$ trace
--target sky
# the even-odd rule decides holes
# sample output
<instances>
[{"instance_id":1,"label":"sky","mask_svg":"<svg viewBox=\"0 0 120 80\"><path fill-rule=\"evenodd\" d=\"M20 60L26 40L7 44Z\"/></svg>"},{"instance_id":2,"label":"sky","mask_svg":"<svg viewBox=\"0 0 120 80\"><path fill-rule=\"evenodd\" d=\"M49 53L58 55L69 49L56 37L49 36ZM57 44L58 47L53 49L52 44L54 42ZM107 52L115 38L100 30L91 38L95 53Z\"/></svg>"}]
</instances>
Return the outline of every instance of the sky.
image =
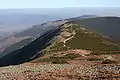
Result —
<instances>
[{"instance_id":1,"label":"sky","mask_svg":"<svg viewBox=\"0 0 120 80\"><path fill-rule=\"evenodd\" d=\"M15 8L59 8L74 7L120 7L120 0L0 0L0 9L4 9Z\"/></svg>"}]
</instances>

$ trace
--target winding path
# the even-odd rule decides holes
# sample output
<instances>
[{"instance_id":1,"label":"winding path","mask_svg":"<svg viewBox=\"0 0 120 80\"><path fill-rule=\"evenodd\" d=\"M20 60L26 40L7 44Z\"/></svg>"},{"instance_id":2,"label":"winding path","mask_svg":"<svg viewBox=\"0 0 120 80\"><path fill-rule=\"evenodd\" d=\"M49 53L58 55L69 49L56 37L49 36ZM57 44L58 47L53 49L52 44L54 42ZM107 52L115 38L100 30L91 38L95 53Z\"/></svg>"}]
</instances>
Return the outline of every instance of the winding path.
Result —
<instances>
[{"instance_id":1,"label":"winding path","mask_svg":"<svg viewBox=\"0 0 120 80\"><path fill-rule=\"evenodd\" d=\"M74 38L75 34L76 34L74 30L71 35L73 34L74 35L70 37L63 41L64 45L62 46L66 47L66 45L65 45L67 41L73 38Z\"/></svg>"}]
</instances>

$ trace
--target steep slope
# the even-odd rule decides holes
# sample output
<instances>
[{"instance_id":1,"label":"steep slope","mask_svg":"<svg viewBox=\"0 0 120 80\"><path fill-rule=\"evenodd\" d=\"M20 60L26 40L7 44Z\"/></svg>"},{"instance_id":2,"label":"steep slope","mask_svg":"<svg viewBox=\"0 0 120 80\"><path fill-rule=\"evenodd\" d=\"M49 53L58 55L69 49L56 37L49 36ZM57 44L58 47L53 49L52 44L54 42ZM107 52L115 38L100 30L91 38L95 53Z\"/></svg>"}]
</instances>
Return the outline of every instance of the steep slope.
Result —
<instances>
[{"instance_id":1,"label":"steep slope","mask_svg":"<svg viewBox=\"0 0 120 80\"><path fill-rule=\"evenodd\" d=\"M32 62L43 63L49 63L58 64L71 63L71 60L73 63L80 62L81 62L81 57L82 59L83 57L83 61L82 62L86 62L87 64L86 60L91 61L91 60L102 61L104 60L103 57L99 56L94 56L95 53L101 55L106 53L107 54L113 54L111 53L112 51L114 55L115 53L116 54L117 50L119 54L120 50L120 45L116 42L111 39L108 38L95 32L90 29L88 29L81 25L72 23L70 22L69 22L65 23L65 24L61 26L61 31L60 35L57 36L56 40L53 44L46 48L46 51L44 55L39 59L35 61ZM116 52L113 52L114 50ZM88 56L89 55L91 56Z\"/></svg>"},{"instance_id":2,"label":"steep slope","mask_svg":"<svg viewBox=\"0 0 120 80\"><path fill-rule=\"evenodd\" d=\"M93 30L103 35L108 36L115 39L120 39L120 33L119 35L120 29L120 18L118 17L98 17L94 18L82 19L76 19L78 20L72 19L71 18L71 22L78 24L84 25L84 26Z\"/></svg>"},{"instance_id":3,"label":"steep slope","mask_svg":"<svg viewBox=\"0 0 120 80\"><path fill-rule=\"evenodd\" d=\"M30 37L31 38L24 39L11 45L5 49L5 50L0 53L0 66L10 65L14 64L18 64L28 61L32 60L38 57L39 57L39 56L42 52L44 48L45 48L52 43L52 39L57 35L60 33L60 27L58 27L64 23L64 21L62 22L61 20L60 22L58 21L56 22L51 22L45 23L43 26L43 24L40 26L35 26L32 28L28 30L27 30L13 36L20 37L25 37L29 35ZM32 31L35 33L31 34L31 32ZM36 29L37 31L35 32L34 30ZM38 31L40 32L37 32Z\"/></svg>"},{"instance_id":4,"label":"steep slope","mask_svg":"<svg viewBox=\"0 0 120 80\"><path fill-rule=\"evenodd\" d=\"M64 23L66 21L56 21L54 22L47 22L43 24L39 25L35 25L31 28L25 30L21 32L6 38L5 38L1 40L0 41L0 45L1 51L2 53L6 53L7 50L8 52L8 49L13 51L17 49L28 44L28 43L33 41L40 36L41 36L46 32L50 30L54 29ZM13 50L12 48L13 46ZM15 48L16 46L16 49Z\"/></svg>"},{"instance_id":5,"label":"steep slope","mask_svg":"<svg viewBox=\"0 0 120 80\"><path fill-rule=\"evenodd\" d=\"M119 49L119 47L118 49L119 45L110 39L108 39L108 38L93 31L84 27L84 26L78 24L70 23L69 22L67 23L62 26L60 27L62 27L62 31L60 35L59 34L58 39L55 43L54 46L51 47L51 50L54 51L59 51L71 49L80 49L95 50L115 50Z\"/></svg>"}]
</instances>

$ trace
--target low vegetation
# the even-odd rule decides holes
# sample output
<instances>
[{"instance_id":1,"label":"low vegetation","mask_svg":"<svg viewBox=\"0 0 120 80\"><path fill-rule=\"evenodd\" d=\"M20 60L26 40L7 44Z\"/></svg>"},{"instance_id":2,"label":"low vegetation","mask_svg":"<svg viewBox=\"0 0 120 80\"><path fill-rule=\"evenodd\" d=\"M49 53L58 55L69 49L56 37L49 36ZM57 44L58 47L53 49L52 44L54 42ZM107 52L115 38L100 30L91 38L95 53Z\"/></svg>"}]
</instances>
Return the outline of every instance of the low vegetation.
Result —
<instances>
[{"instance_id":1,"label":"low vegetation","mask_svg":"<svg viewBox=\"0 0 120 80\"><path fill-rule=\"evenodd\" d=\"M116 64L117 62L113 60L107 59L101 63L104 64Z\"/></svg>"},{"instance_id":2,"label":"low vegetation","mask_svg":"<svg viewBox=\"0 0 120 80\"><path fill-rule=\"evenodd\" d=\"M72 59L77 58L82 56L78 54L68 54L63 57L66 59Z\"/></svg>"},{"instance_id":3,"label":"low vegetation","mask_svg":"<svg viewBox=\"0 0 120 80\"><path fill-rule=\"evenodd\" d=\"M100 58L89 58L86 60L91 61L100 61L104 59Z\"/></svg>"},{"instance_id":4,"label":"low vegetation","mask_svg":"<svg viewBox=\"0 0 120 80\"><path fill-rule=\"evenodd\" d=\"M42 63L46 62L56 64L63 64L67 63L68 60L71 60L81 56L82 55L76 54L66 54L65 56L59 57L55 56L51 56L48 58L44 58L37 61L35 62L42 62Z\"/></svg>"},{"instance_id":5,"label":"low vegetation","mask_svg":"<svg viewBox=\"0 0 120 80\"><path fill-rule=\"evenodd\" d=\"M97 51L95 52L95 51L90 53L93 55L105 55L116 54L120 54L120 52L118 51Z\"/></svg>"}]
</instances>

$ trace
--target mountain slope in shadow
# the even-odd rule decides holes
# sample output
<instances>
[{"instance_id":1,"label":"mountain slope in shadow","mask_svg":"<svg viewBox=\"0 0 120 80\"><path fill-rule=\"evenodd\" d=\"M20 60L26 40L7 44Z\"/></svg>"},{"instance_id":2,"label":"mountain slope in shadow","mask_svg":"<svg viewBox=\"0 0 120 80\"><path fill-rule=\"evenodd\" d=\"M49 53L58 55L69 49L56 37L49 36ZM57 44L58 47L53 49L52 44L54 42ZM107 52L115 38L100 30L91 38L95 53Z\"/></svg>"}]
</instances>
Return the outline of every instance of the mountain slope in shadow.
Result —
<instances>
[{"instance_id":1,"label":"mountain slope in shadow","mask_svg":"<svg viewBox=\"0 0 120 80\"><path fill-rule=\"evenodd\" d=\"M29 43L25 46L21 48L20 47L14 51L5 53L5 56L2 52L3 55L0 59L0 66L2 66L15 65L19 64L29 61L33 60L40 56L45 48L51 44L53 40L54 37L58 35L59 35L61 29L60 28L59 25L55 26L52 28L47 30L43 33L39 35L36 36L38 37L34 40L31 40L33 41Z\"/></svg>"}]
</instances>

